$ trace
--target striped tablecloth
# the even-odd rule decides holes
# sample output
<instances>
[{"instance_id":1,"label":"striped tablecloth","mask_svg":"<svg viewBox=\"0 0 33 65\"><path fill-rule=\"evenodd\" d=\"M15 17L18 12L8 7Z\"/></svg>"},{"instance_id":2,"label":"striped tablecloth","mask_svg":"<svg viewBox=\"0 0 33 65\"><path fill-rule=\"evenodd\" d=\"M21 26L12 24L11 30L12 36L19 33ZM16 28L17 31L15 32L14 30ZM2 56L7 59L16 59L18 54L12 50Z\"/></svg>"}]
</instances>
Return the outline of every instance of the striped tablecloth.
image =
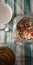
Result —
<instances>
[{"instance_id":1,"label":"striped tablecloth","mask_svg":"<svg viewBox=\"0 0 33 65\"><path fill-rule=\"evenodd\" d=\"M32 14L33 16L32 12L33 14L33 0L0 0L1 2L6 3L12 8L13 13L13 17L17 17L15 16L22 14L28 14L26 15ZM7 45L7 42L11 42L12 40L13 33L4 31L2 31L4 30L0 31L0 43L6 43ZM5 28L10 27L8 28L12 28L12 24L10 23L8 24L7 25L6 23Z\"/></svg>"},{"instance_id":2,"label":"striped tablecloth","mask_svg":"<svg viewBox=\"0 0 33 65\"><path fill-rule=\"evenodd\" d=\"M9 4L12 8L12 9L14 16L18 15L19 14L29 14L33 13L33 0L2 0L6 3Z\"/></svg>"},{"instance_id":3,"label":"striped tablecloth","mask_svg":"<svg viewBox=\"0 0 33 65\"><path fill-rule=\"evenodd\" d=\"M16 44L14 47L14 49L16 53L15 52L17 62L16 60L16 63L18 65L33 65L33 43L32 42L28 42L27 44L27 41L24 45L23 42L21 46L16 43L15 42L14 40L14 44ZM33 14L33 0L0 0L4 3L6 3L11 6L13 13L13 17L17 17L15 16L22 14L28 14L26 15L32 14L33 16L32 12ZM13 38L12 40L13 36L13 32L1 31L0 32L0 43L4 43L5 44L13 42ZM5 28L8 27L12 28L11 25L12 27L11 23L8 24L7 25L6 23ZM18 43L19 43L19 42L18 41Z\"/></svg>"}]
</instances>

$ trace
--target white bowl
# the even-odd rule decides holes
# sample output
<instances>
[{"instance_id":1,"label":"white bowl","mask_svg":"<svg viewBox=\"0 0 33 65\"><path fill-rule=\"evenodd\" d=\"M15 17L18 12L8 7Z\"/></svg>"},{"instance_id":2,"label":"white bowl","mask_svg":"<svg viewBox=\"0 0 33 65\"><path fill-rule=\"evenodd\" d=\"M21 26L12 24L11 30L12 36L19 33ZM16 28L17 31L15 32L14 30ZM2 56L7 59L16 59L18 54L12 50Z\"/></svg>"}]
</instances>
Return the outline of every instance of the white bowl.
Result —
<instances>
[{"instance_id":1,"label":"white bowl","mask_svg":"<svg viewBox=\"0 0 33 65\"><path fill-rule=\"evenodd\" d=\"M0 24L6 24L11 20L12 16L12 11L11 7L7 4L3 3L0 3Z\"/></svg>"}]
</instances>

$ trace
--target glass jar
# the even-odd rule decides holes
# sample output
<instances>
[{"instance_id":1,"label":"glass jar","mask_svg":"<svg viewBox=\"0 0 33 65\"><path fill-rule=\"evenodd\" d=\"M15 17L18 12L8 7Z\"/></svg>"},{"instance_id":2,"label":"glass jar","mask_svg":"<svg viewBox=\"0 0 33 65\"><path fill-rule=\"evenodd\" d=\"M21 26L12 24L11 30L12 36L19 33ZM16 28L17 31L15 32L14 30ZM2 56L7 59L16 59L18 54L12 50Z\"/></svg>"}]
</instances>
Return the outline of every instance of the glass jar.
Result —
<instances>
[{"instance_id":1,"label":"glass jar","mask_svg":"<svg viewBox=\"0 0 33 65\"><path fill-rule=\"evenodd\" d=\"M22 15L15 17L15 18L13 22L13 31L15 34L15 39L17 39L17 41L23 42L23 43L27 41L27 42L32 41L33 41L33 17L32 16L24 15L23 16ZM18 28L18 26L19 26L19 27Z\"/></svg>"}]
</instances>

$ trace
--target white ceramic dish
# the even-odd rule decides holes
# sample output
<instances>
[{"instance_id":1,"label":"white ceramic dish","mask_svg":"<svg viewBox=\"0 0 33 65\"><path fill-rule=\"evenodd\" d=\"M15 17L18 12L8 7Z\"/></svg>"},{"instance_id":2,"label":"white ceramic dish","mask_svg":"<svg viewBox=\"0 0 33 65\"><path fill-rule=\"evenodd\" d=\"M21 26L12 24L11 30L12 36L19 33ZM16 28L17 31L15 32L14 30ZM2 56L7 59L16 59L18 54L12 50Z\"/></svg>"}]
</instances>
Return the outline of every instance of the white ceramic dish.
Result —
<instances>
[{"instance_id":1,"label":"white ceramic dish","mask_svg":"<svg viewBox=\"0 0 33 65\"><path fill-rule=\"evenodd\" d=\"M11 20L12 16L12 11L11 7L7 4L3 3L0 3L0 24L6 24Z\"/></svg>"}]
</instances>

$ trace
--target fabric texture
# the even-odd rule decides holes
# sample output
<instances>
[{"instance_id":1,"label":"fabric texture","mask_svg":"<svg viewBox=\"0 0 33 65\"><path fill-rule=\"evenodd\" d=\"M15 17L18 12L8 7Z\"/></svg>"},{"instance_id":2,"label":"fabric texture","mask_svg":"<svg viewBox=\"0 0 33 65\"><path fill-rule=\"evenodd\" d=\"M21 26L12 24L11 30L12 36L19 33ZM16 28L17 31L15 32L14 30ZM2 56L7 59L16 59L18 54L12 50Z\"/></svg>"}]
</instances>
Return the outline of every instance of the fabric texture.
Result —
<instances>
[{"instance_id":1,"label":"fabric texture","mask_svg":"<svg viewBox=\"0 0 33 65\"><path fill-rule=\"evenodd\" d=\"M27 14L28 15L33 13L33 0L1 0L2 2L7 4L12 8L13 16L14 17L19 16L17 15L22 15ZM6 43L13 41L11 40L12 38L10 37L14 35L10 32L2 31L0 33L0 43L5 43L8 44ZM12 28L11 24L7 24L6 23L5 28L10 27L8 28ZM4 34L3 35L3 33L4 33ZM2 36L1 37L1 35L2 35Z\"/></svg>"},{"instance_id":2,"label":"fabric texture","mask_svg":"<svg viewBox=\"0 0 33 65\"><path fill-rule=\"evenodd\" d=\"M32 4L30 3L30 0L2 0L3 3L7 3L12 8L12 11L13 11L13 17L16 17L17 15L20 15L20 14L30 14L30 4ZM11 34L13 36L13 34L11 32L1 31L0 35L1 39L0 39L0 43L6 43L7 44L7 42L11 42L12 40L11 40L12 38L11 38ZM11 27L11 24L7 24L5 26L6 29L7 27ZM33 7L32 5L31 5L31 7ZM3 35L3 33L5 34ZM31 8L32 9L32 8ZM31 10L32 11L32 10ZM2 36L1 36L2 35ZM3 38L2 38L3 37Z\"/></svg>"},{"instance_id":3,"label":"fabric texture","mask_svg":"<svg viewBox=\"0 0 33 65\"><path fill-rule=\"evenodd\" d=\"M22 42L22 45L17 44L21 42L15 42L14 40L13 46L11 46L13 49L15 51L16 61L15 65L33 65L33 46L32 42L27 42L23 44ZM21 15L27 14L28 15L33 13L33 0L3 0L3 3L6 3L12 8L13 14L14 19L16 16L23 14ZM0 31L0 43L9 44L10 45L12 41L13 43L13 38L12 40L13 36L13 32L9 31L11 32L4 31ZM8 24L7 25L6 23L5 28L10 27L8 28L12 28L12 24L10 23ZM13 48L13 47L14 47L15 48Z\"/></svg>"}]
</instances>

